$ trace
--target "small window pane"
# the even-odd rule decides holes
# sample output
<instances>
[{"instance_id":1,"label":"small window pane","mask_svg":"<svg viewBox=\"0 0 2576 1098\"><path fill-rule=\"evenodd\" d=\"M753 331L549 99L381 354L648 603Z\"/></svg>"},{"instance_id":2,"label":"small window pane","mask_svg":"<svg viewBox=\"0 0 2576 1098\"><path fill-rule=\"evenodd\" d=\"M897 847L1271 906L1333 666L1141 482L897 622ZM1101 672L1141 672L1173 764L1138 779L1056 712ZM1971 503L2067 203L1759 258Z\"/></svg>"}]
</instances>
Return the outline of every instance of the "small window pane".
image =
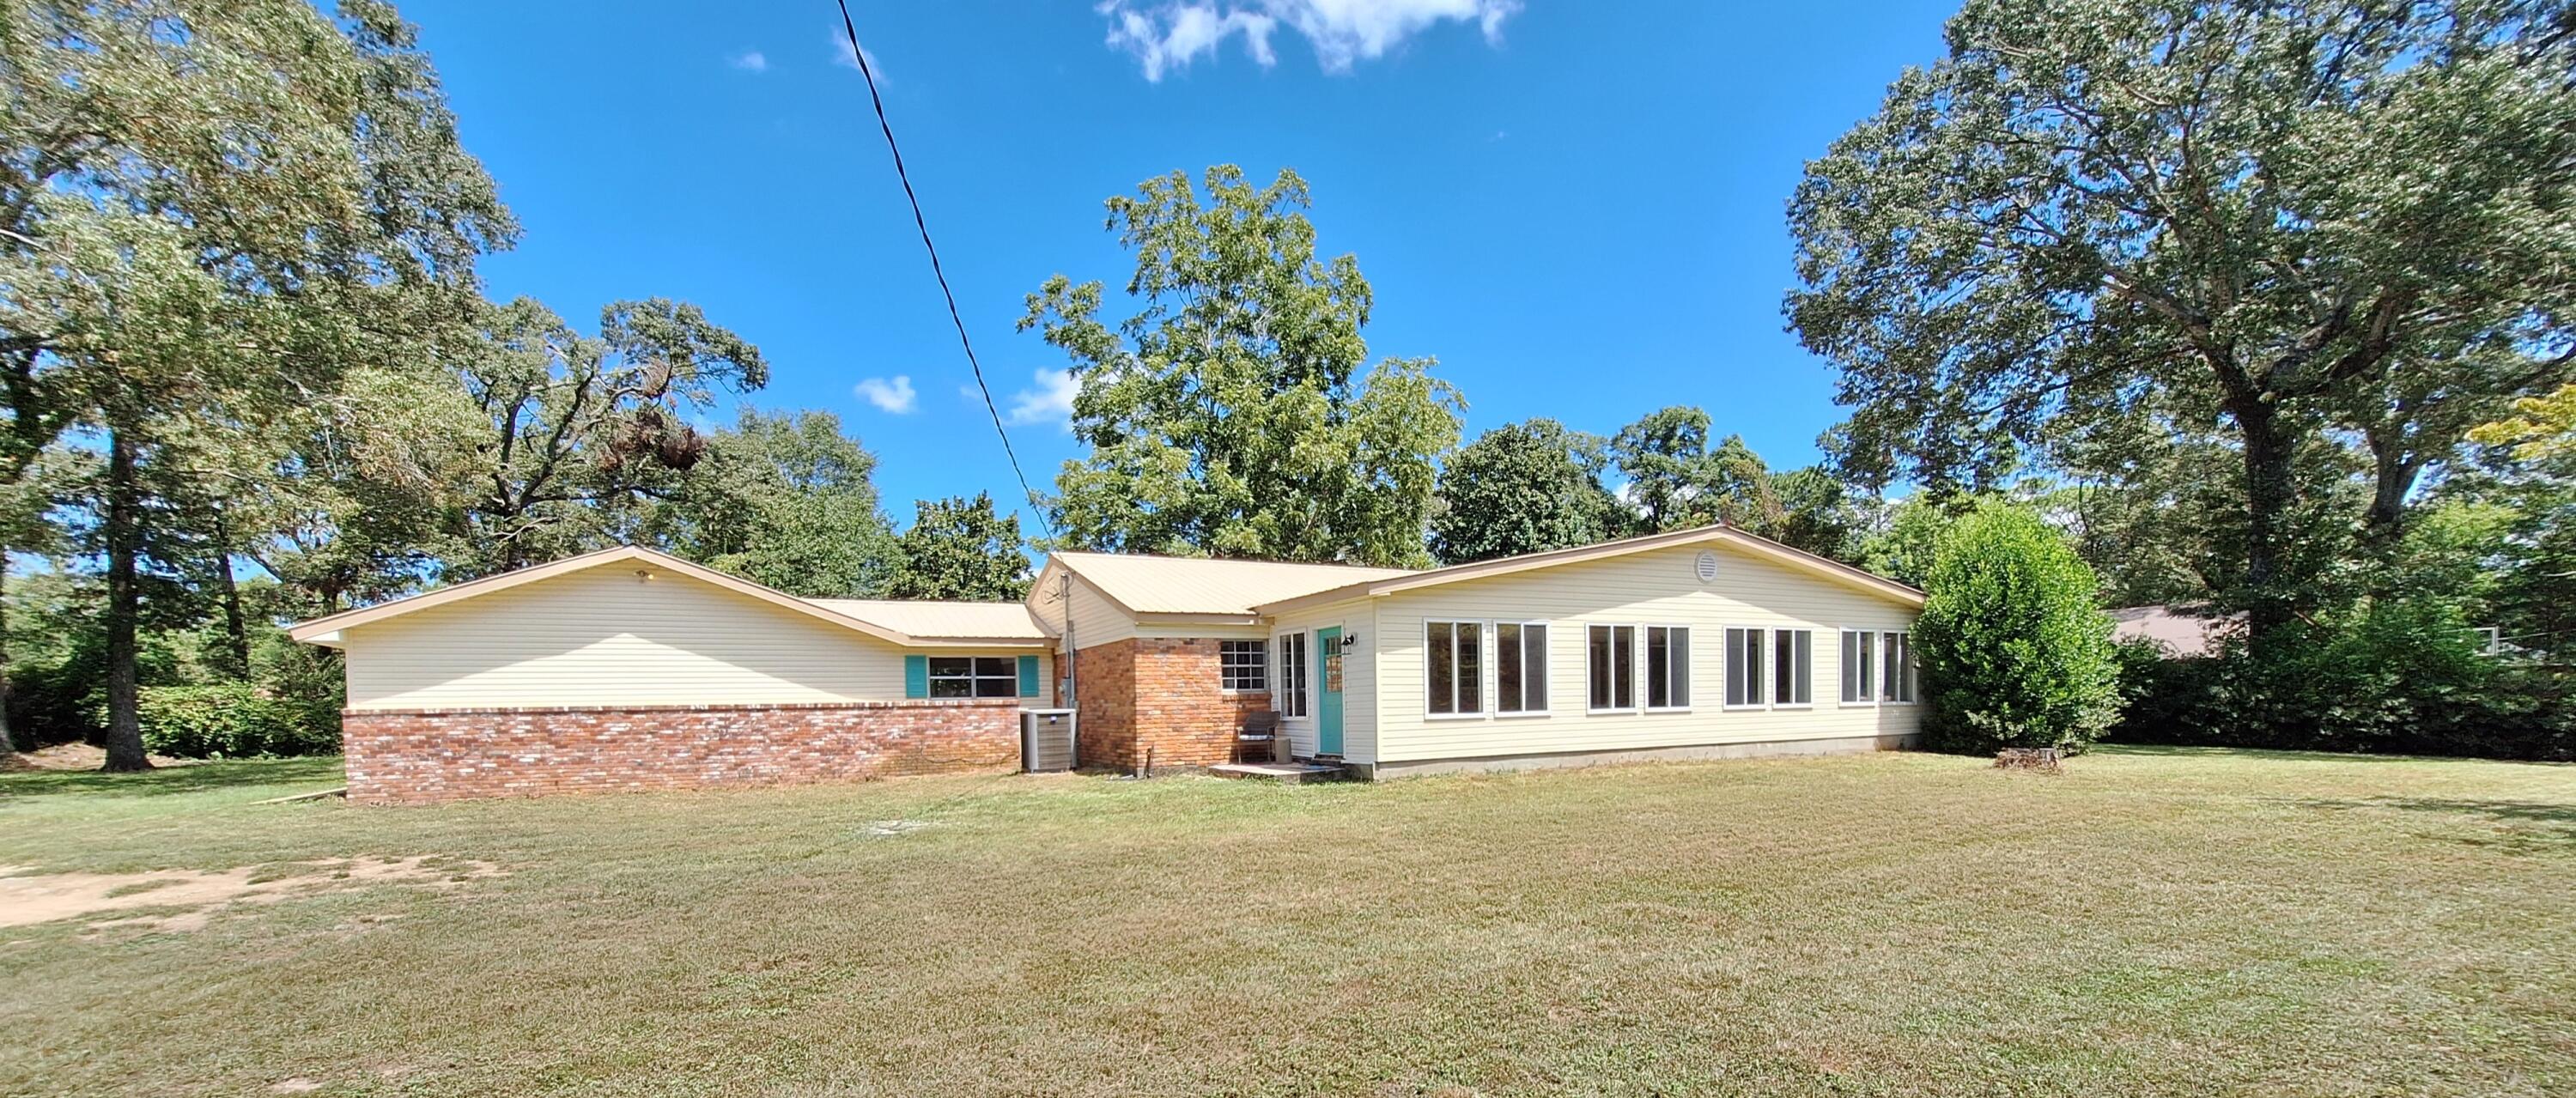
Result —
<instances>
[{"instance_id":1,"label":"small window pane","mask_svg":"<svg viewBox=\"0 0 2576 1098\"><path fill-rule=\"evenodd\" d=\"M1523 635L1521 625L1507 623L1496 626L1496 649L1497 711L1506 713L1523 711L1525 703L1522 686L1523 662Z\"/></svg>"},{"instance_id":2,"label":"small window pane","mask_svg":"<svg viewBox=\"0 0 2576 1098\"><path fill-rule=\"evenodd\" d=\"M1523 627L1525 668L1522 678L1524 693L1525 711L1542 712L1548 709L1548 627L1543 624L1533 624Z\"/></svg>"},{"instance_id":3,"label":"small window pane","mask_svg":"<svg viewBox=\"0 0 2576 1098\"><path fill-rule=\"evenodd\" d=\"M1587 662L1589 685L1588 706L1594 709L1608 709L1613 707L1611 628L1604 626L1589 627Z\"/></svg>"},{"instance_id":4,"label":"small window pane","mask_svg":"<svg viewBox=\"0 0 2576 1098\"><path fill-rule=\"evenodd\" d=\"M1676 708L1687 708L1691 703L1690 650L1690 638L1689 629L1670 629L1669 647L1671 659L1671 705Z\"/></svg>"},{"instance_id":5,"label":"small window pane","mask_svg":"<svg viewBox=\"0 0 2576 1098\"><path fill-rule=\"evenodd\" d=\"M1635 680L1636 630L1632 627L1615 627L1612 632L1612 651L1615 707L1623 710L1636 707Z\"/></svg>"},{"instance_id":6,"label":"small window pane","mask_svg":"<svg viewBox=\"0 0 2576 1098\"><path fill-rule=\"evenodd\" d=\"M1666 707L1671 704L1670 655L1667 630L1660 628L1648 628L1646 641L1647 661L1647 703L1649 707Z\"/></svg>"},{"instance_id":7,"label":"small window pane","mask_svg":"<svg viewBox=\"0 0 2576 1098\"><path fill-rule=\"evenodd\" d=\"M1482 628L1475 623L1458 623L1453 627L1458 652L1456 677L1458 694L1457 712L1464 714L1481 713L1483 709L1481 698L1482 670Z\"/></svg>"},{"instance_id":8,"label":"small window pane","mask_svg":"<svg viewBox=\"0 0 2576 1098\"><path fill-rule=\"evenodd\" d=\"M1444 621L1426 625L1426 662L1429 670L1428 693L1428 711L1437 714L1455 713L1455 687L1456 671L1453 627Z\"/></svg>"}]
</instances>

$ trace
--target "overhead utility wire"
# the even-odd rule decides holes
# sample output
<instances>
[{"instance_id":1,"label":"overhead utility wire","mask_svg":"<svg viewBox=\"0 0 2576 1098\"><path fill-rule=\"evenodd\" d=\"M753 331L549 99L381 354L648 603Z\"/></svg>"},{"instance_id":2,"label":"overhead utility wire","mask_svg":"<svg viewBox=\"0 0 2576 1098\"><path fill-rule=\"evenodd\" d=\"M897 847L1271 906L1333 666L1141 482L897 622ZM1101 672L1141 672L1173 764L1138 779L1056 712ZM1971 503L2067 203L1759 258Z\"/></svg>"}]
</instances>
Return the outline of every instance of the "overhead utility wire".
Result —
<instances>
[{"instance_id":1,"label":"overhead utility wire","mask_svg":"<svg viewBox=\"0 0 2576 1098\"><path fill-rule=\"evenodd\" d=\"M867 54L860 45L846 0L836 0L851 53L867 84L871 102L930 263L981 396L1013 472L1043 530L1051 538L1054 532L1037 494L1030 488L995 404L943 268L897 142L891 130Z\"/></svg>"}]
</instances>

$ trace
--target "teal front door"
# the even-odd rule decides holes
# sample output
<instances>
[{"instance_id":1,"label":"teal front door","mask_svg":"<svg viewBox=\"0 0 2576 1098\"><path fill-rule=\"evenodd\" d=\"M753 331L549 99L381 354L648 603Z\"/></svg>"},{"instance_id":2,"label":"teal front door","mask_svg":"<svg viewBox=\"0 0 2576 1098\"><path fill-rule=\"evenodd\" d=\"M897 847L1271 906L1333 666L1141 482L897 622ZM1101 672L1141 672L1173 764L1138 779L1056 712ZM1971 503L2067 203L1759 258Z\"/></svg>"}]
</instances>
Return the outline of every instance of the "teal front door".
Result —
<instances>
[{"instance_id":1,"label":"teal front door","mask_svg":"<svg viewBox=\"0 0 2576 1098\"><path fill-rule=\"evenodd\" d=\"M1338 756L1344 751L1342 630L1338 627L1320 629L1317 634L1317 646L1322 666L1316 701L1318 754Z\"/></svg>"}]
</instances>

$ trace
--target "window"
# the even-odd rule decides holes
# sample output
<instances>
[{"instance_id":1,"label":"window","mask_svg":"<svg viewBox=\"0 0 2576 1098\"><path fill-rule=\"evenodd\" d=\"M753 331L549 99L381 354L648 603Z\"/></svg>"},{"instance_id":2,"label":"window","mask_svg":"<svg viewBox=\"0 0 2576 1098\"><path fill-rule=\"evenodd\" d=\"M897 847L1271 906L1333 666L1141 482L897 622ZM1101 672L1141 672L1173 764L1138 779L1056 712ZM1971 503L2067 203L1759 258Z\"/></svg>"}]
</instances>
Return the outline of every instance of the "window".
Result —
<instances>
[{"instance_id":1,"label":"window","mask_svg":"<svg viewBox=\"0 0 2576 1098\"><path fill-rule=\"evenodd\" d=\"M1426 663L1428 674L1427 706L1429 713L1436 715L1473 715L1482 712L1480 693L1482 626L1476 622L1444 622L1426 622Z\"/></svg>"},{"instance_id":2,"label":"window","mask_svg":"<svg viewBox=\"0 0 2576 1098\"><path fill-rule=\"evenodd\" d=\"M1809 630L1773 630L1771 634L1773 675L1772 704L1776 706L1804 706L1812 704L1812 649L1813 633Z\"/></svg>"},{"instance_id":3,"label":"window","mask_svg":"<svg viewBox=\"0 0 2576 1098\"><path fill-rule=\"evenodd\" d=\"M1309 673L1307 632L1295 632L1277 637L1279 652L1279 667L1278 686L1274 696L1273 708L1281 716L1287 718L1302 718L1308 716L1307 690Z\"/></svg>"},{"instance_id":4,"label":"window","mask_svg":"<svg viewBox=\"0 0 2576 1098\"><path fill-rule=\"evenodd\" d=\"M1622 711L1635 709L1636 627L1595 625L1588 629L1589 708L1594 711Z\"/></svg>"},{"instance_id":5,"label":"window","mask_svg":"<svg viewBox=\"0 0 2576 1098\"><path fill-rule=\"evenodd\" d=\"M1548 624L1535 623L1504 623L1496 626L1497 712L1501 714L1545 714L1548 709Z\"/></svg>"},{"instance_id":6,"label":"window","mask_svg":"<svg viewBox=\"0 0 2576 1098\"><path fill-rule=\"evenodd\" d=\"M1258 640L1222 640L1220 651L1221 688L1229 692L1266 690L1268 686L1266 670L1266 643Z\"/></svg>"},{"instance_id":7,"label":"window","mask_svg":"<svg viewBox=\"0 0 2576 1098\"><path fill-rule=\"evenodd\" d=\"M991 698L1020 696L1016 658L1005 657L932 657L927 660L929 696L933 698Z\"/></svg>"},{"instance_id":8,"label":"window","mask_svg":"<svg viewBox=\"0 0 2576 1098\"><path fill-rule=\"evenodd\" d=\"M1689 650L1689 630L1685 627L1648 626L1646 630L1646 708L1671 710L1686 709L1690 706Z\"/></svg>"},{"instance_id":9,"label":"window","mask_svg":"<svg viewBox=\"0 0 2576 1098\"><path fill-rule=\"evenodd\" d=\"M1728 628L1726 632L1726 705L1730 707L1750 707L1763 705L1764 700L1765 632L1757 628Z\"/></svg>"},{"instance_id":10,"label":"window","mask_svg":"<svg viewBox=\"0 0 2576 1098\"><path fill-rule=\"evenodd\" d=\"M1873 658L1877 634L1869 631L1847 631L1842 634L1841 677L1841 700L1845 703L1865 703L1874 700Z\"/></svg>"},{"instance_id":11,"label":"window","mask_svg":"<svg viewBox=\"0 0 2576 1098\"><path fill-rule=\"evenodd\" d=\"M1908 632L1885 632L1880 634L1882 658L1879 663L1883 679L1880 697L1884 702L1909 703L1916 701L1916 670Z\"/></svg>"}]
</instances>

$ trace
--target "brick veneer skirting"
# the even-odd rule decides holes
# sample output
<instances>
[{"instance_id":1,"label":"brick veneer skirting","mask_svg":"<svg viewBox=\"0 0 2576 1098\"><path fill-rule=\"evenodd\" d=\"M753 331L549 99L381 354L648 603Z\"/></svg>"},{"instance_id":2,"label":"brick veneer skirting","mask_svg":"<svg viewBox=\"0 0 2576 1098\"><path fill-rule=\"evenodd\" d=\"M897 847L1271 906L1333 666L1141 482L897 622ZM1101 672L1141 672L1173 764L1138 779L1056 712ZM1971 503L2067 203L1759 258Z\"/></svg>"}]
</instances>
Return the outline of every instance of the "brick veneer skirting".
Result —
<instances>
[{"instance_id":1,"label":"brick veneer skirting","mask_svg":"<svg viewBox=\"0 0 2576 1098\"><path fill-rule=\"evenodd\" d=\"M1080 649L1075 658L1080 763L1084 766L1132 769L1145 760L1149 750L1155 767L1204 767L1229 761L1236 733L1244 716L1271 707L1267 693L1226 693L1221 689L1218 640L1209 638L1133 638Z\"/></svg>"},{"instance_id":2,"label":"brick veneer skirting","mask_svg":"<svg viewBox=\"0 0 2576 1098\"><path fill-rule=\"evenodd\" d=\"M428 803L466 798L777 784L1012 768L1018 764L1017 699L779 705L485 708L343 711L343 741L350 800L374 803Z\"/></svg>"}]
</instances>

